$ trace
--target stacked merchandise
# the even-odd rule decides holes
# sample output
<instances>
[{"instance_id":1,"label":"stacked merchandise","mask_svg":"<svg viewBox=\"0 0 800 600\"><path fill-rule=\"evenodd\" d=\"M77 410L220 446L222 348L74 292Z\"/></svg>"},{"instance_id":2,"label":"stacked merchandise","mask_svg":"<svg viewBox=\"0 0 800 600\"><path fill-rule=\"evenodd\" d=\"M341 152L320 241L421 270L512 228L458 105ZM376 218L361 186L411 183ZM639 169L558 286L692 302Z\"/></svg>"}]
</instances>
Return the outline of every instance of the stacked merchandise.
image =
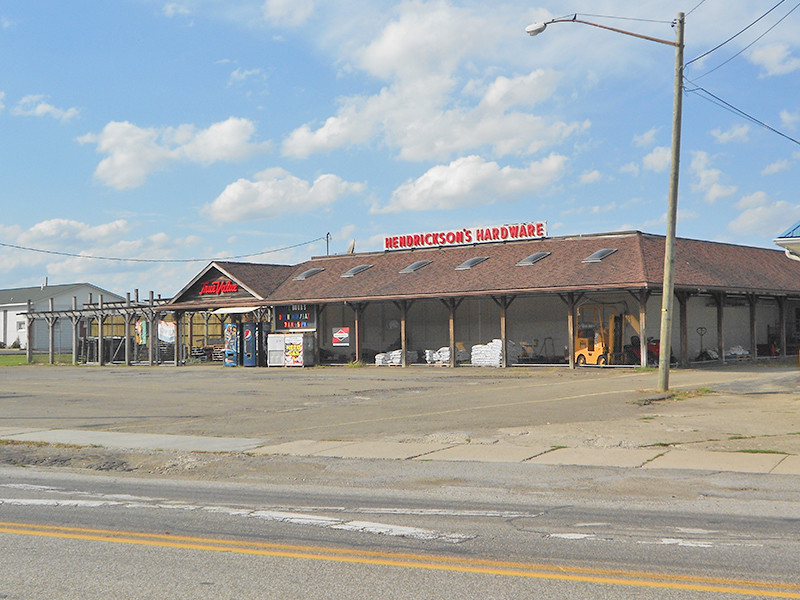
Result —
<instances>
[{"instance_id":1,"label":"stacked merchandise","mask_svg":"<svg viewBox=\"0 0 800 600\"><path fill-rule=\"evenodd\" d=\"M500 367L502 363L502 341L498 338L489 343L484 345L476 345L472 347L471 358L472 365L477 366L485 366ZM508 365L518 361L521 353L521 347L511 341L507 341L507 348L508 354L507 361Z\"/></svg>"},{"instance_id":2,"label":"stacked merchandise","mask_svg":"<svg viewBox=\"0 0 800 600\"><path fill-rule=\"evenodd\" d=\"M438 353L439 352L427 349L423 351L425 355L425 360L428 364L432 364L438 361Z\"/></svg>"},{"instance_id":3,"label":"stacked merchandise","mask_svg":"<svg viewBox=\"0 0 800 600\"><path fill-rule=\"evenodd\" d=\"M396 350L388 353L380 353L375 356L375 364L381 366L394 365L398 366L402 364L402 350ZM411 364L416 357L416 353L407 352L406 357L406 364Z\"/></svg>"},{"instance_id":4,"label":"stacked merchandise","mask_svg":"<svg viewBox=\"0 0 800 600\"><path fill-rule=\"evenodd\" d=\"M449 346L441 348L435 352L432 353L432 357L434 358L433 362L449 363L451 358ZM457 349L456 352L456 362L464 362L470 359L470 351ZM426 359L429 353L431 351L426 351Z\"/></svg>"}]
</instances>

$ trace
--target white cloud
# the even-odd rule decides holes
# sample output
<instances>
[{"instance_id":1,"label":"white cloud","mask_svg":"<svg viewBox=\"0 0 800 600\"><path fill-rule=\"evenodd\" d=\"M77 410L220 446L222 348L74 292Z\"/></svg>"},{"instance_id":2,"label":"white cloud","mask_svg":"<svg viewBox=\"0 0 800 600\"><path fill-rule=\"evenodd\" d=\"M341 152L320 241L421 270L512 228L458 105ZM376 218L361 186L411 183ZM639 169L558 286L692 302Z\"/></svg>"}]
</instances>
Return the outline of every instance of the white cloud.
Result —
<instances>
[{"instance_id":1,"label":"white cloud","mask_svg":"<svg viewBox=\"0 0 800 600\"><path fill-rule=\"evenodd\" d=\"M268 219L289 211L296 213L303 213L332 205L344 195L361 192L364 188L363 184L347 182L332 174L321 175L312 183L301 179L278 167L264 170L256 174L254 181L242 179L228 185L224 191L211 203L204 207L203 212L215 221L228 222Z\"/></svg>"},{"instance_id":2,"label":"white cloud","mask_svg":"<svg viewBox=\"0 0 800 600\"><path fill-rule=\"evenodd\" d=\"M755 48L749 55L749 60L755 64L762 67L766 72L766 76L779 75L784 75L800 69L800 58L792 57L790 51L788 44L782 43L774 43Z\"/></svg>"},{"instance_id":3,"label":"white cloud","mask_svg":"<svg viewBox=\"0 0 800 600\"><path fill-rule=\"evenodd\" d=\"M232 86L243 83L248 79L262 74L262 70L260 68L250 69L243 69L239 67L234 70L231 74L228 81L228 86Z\"/></svg>"},{"instance_id":4,"label":"white cloud","mask_svg":"<svg viewBox=\"0 0 800 600\"><path fill-rule=\"evenodd\" d=\"M309 19L313 12L314 8L314 0L266 0L262 8L263 14L266 21L271 24L276 25L298 26L303 24Z\"/></svg>"},{"instance_id":5,"label":"white cloud","mask_svg":"<svg viewBox=\"0 0 800 600\"><path fill-rule=\"evenodd\" d=\"M500 201L511 201L526 195L534 195L543 191L563 174L567 158L560 155L552 154L540 161L531 163L527 168L500 167L496 162L490 162L474 155L457 159L446 165L439 165L430 169L416 180L408 182L395 189L387 206L373 206L372 213L390 213L411 210L415 211L449 209L490 204Z\"/></svg>"},{"instance_id":6,"label":"white cloud","mask_svg":"<svg viewBox=\"0 0 800 600\"><path fill-rule=\"evenodd\" d=\"M485 70L468 61L472 56L486 53L487 36L493 37L498 24L473 10L438 1L426 2L401 2L375 38L340 52L350 58L345 68L361 71L386 83L377 93L340 99L338 112L319 123L307 123L292 131L284 140L282 150L286 156L305 158L313 154L376 141L396 150L400 159L416 161L430 160L443 161L468 153L488 149L496 156L534 153L559 143L568 135L588 127L588 123L570 124L532 114L527 109L553 96L560 76L553 71L538 69L511 77L497 75L492 67ZM472 79L462 81L466 73Z\"/></svg>"},{"instance_id":7,"label":"white cloud","mask_svg":"<svg viewBox=\"0 0 800 600\"><path fill-rule=\"evenodd\" d=\"M492 82L477 105L471 107L459 106L447 109L442 106L448 103L453 85L451 81L436 77L388 87L372 97L357 97L346 100L336 116L328 118L324 125L314 131L308 124L294 130L284 142L282 151L289 156L303 158L315 153L367 142L381 132L386 143L399 149L399 157L406 160L442 160L463 152L489 146L496 156L518 153L534 153L559 142L574 132L587 129L590 123L566 123L508 109L523 102L532 103L552 93L555 77L547 71L535 71L529 75L511 79L503 77ZM529 80L535 82L534 90L526 100L522 98L521 91Z\"/></svg>"},{"instance_id":8,"label":"white cloud","mask_svg":"<svg viewBox=\"0 0 800 600\"><path fill-rule=\"evenodd\" d=\"M91 226L85 223L69 219L57 218L37 223L19 236L20 242L27 245L43 245L48 247L59 246L63 243L80 242L89 242L93 244L100 244L118 239L117 237L131 229L126 221L122 219L96 226Z\"/></svg>"},{"instance_id":9,"label":"white cloud","mask_svg":"<svg viewBox=\"0 0 800 600\"><path fill-rule=\"evenodd\" d=\"M784 127L794 130L800 122L800 112L792 113L786 110L781 110L780 113L781 122Z\"/></svg>"},{"instance_id":10,"label":"white cloud","mask_svg":"<svg viewBox=\"0 0 800 600\"><path fill-rule=\"evenodd\" d=\"M711 133L719 143L740 142L748 141L749 125L745 124L741 125L732 126L728 131L723 131L718 128L713 130Z\"/></svg>"},{"instance_id":11,"label":"white cloud","mask_svg":"<svg viewBox=\"0 0 800 600\"><path fill-rule=\"evenodd\" d=\"M5 96L5 92L1 91L0 92L0 111L4 110L5 106L4 101Z\"/></svg>"},{"instance_id":12,"label":"white cloud","mask_svg":"<svg viewBox=\"0 0 800 600\"><path fill-rule=\"evenodd\" d=\"M743 197L737 206L742 211L737 218L729 223L728 228L732 233L740 235L756 236L766 239L772 239L787 229L787 225L800 220L800 205L793 205L783 201L773 201L763 192L759 191L751 195Z\"/></svg>"},{"instance_id":13,"label":"white cloud","mask_svg":"<svg viewBox=\"0 0 800 600\"><path fill-rule=\"evenodd\" d=\"M637 163L632 162L624 165L620 168L620 172L635 175L633 176L638 176L639 172L639 167Z\"/></svg>"},{"instance_id":14,"label":"white cloud","mask_svg":"<svg viewBox=\"0 0 800 600\"><path fill-rule=\"evenodd\" d=\"M206 129L198 130L192 125L182 125L176 128L141 128L129 122L109 122L100 134L87 134L76 139L82 144L95 143L99 152L108 155L96 167L95 176L106 184L117 189L125 189L137 187L143 184L150 173L163 169L175 162L186 161L208 164L219 161L238 161L267 148L268 144L252 142L255 133L255 126L250 120L232 117L224 121L213 124Z\"/></svg>"},{"instance_id":15,"label":"white cloud","mask_svg":"<svg viewBox=\"0 0 800 600\"><path fill-rule=\"evenodd\" d=\"M762 175L769 175L776 174L789 169L791 165L789 160L784 159L784 160L777 161L766 166L761 172Z\"/></svg>"},{"instance_id":16,"label":"white cloud","mask_svg":"<svg viewBox=\"0 0 800 600\"><path fill-rule=\"evenodd\" d=\"M644 169L656 172L664 172L669 168L671 160L671 151L669 147L655 147L649 154L644 157L642 161Z\"/></svg>"},{"instance_id":17,"label":"white cloud","mask_svg":"<svg viewBox=\"0 0 800 600\"><path fill-rule=\"evenodd\" d=\"M171 18L178 15L185 16L190 15L191 11L187 5L176 2L170 2L165 4L162 10L163 13L166 17Z\"/></svg>"},{"instance_id":18,"label":"white cloud","mask_svg":"<svg viewBox=\"0 0 800 600\"><path fill-rule=\"evenodd\" d=\"M634 135L633 140L634 145L641 147L650 147L655 143L655 139L658 129L654 127L648 131L642 134Z\"/></svg>"},{"instance_id":19,"label":"white cloud","mask_svg":"<svg viewBox=\"0 0 800 600\"><path fill-rule=\"evenodd\" d=\"M717 169L710 168L710 158L706 152L698 151L693 153L693 159L691 163L691 170L697 178L697 183L692 186L693 190L698 191L704 194L707 201L712 203L719 198L730 196L736 192L737 186L727 186L720 183L722 172Z\"/></svg>"},{"instance_id":20,"label":"white cloud","mask_svg":"<svg viewBox=\"0 0 800 600\"><path fill-rule=\"evenodd\" d=\"M44 101L44 95L27 95L21 99L11 111L13 115L28 116L48 116L64 122L76 117L79 115L79 110L74 107L67 109L60 109Z\"/></svg>"},{"instance_id":21,"label":"white cloud","mask_svg":"<svg viewBox=\"0 0 800 600\"><path fill-rule=\"evenodd\" d=\"M589 172L584 172L580 177L580 182L583 184L593 183L603 179L601 174L598 170L594 170Z\"/></svg>"}]
</instances>

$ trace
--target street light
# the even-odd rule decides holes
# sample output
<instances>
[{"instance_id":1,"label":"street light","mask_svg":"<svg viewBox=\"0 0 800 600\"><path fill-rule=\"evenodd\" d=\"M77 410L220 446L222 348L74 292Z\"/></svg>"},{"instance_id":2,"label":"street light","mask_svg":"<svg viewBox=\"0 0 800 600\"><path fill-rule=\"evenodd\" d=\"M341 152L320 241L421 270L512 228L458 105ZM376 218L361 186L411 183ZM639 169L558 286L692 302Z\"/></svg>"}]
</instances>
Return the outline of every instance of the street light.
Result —
<instances>
[{"instance_id":1,"label":"street light","mask_svg":"<svg viewBox=\"0 0 800 600\"><path fill-rule=\"evenodd\" d=\"M528 26L525 32L532 36L540 35L550 23L581 23L642 39L669 45L675 47L674 100L673 109L672 146L665 246L660 337L658 390L665 392L669 389L669 375L671 348L672 316L674 301L674 261L679 173L682 106L682 91L685 14L679 11L675 22L676 30L676 42L652 37L583 20L577 18L577 14L570 17L562 17L542 23L535 23Z\"/></svg>"}]
</instances>

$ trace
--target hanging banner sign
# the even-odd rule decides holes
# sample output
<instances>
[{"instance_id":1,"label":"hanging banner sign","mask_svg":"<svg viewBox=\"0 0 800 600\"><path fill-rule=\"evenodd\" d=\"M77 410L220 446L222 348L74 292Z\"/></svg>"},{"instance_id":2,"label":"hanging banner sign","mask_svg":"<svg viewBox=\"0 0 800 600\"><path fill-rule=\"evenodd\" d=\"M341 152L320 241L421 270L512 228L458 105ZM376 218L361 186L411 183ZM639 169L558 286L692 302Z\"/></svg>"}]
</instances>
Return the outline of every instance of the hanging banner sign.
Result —
<instances>
[{"instance_id":1,"label":"hanging banner sign","mask_svg":"<svg viewBox=\"0 0 800 600\"><path fill-rule=\"evenodd\" d=\"M546 221L540 221L509 225L486 227L465 228L454 230L403 235L390 236L384 237L384 250L394 250L466 245L507 241L537 239L547 237L547 226Z\"/></svg>"}]
</instances>

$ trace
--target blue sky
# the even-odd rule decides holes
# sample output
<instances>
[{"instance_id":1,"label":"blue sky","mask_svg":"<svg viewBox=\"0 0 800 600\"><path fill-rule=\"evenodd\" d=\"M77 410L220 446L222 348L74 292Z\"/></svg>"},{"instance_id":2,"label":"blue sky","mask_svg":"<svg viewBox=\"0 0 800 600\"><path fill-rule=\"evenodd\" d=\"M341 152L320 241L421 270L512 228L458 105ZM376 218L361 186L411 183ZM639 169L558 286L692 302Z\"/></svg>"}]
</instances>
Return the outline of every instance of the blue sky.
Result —
<instances>
[{"instance_id":1,"label":"blue sky","mask_svg":"<svg viewBox=\"0 0 800 600\"><path fill-rule=\"evenodd\" d=\"M326 252L325 235L331 233L330 252L343 252L354 239L357 251L380 250L384 235L545 220L551 236L635 229L664 234L672 118L674 48L578 24L555 24L533 39L523 31L528 24L576 12L587 20L674 41L672 21L679 11L687 12L685 56L687 63L731 37L777 4L775 0L607 1L463 1L179 0L55 1L3 0L0 4L0 248L1 288L88 281L119 293L137 289L171 296L213 259L248 255L256 262L295 263ZM775 237L800 218L800 146L709 102L697 93L684 94L678 236L771 247ZM800 132L800 8L789 0L734 40L686 67L687 89L699 86L796 140ZM629 17L635 21L583 16L587 14ZM83 256L40 253L8 245Z\"/></svg>"}]
</instances>

